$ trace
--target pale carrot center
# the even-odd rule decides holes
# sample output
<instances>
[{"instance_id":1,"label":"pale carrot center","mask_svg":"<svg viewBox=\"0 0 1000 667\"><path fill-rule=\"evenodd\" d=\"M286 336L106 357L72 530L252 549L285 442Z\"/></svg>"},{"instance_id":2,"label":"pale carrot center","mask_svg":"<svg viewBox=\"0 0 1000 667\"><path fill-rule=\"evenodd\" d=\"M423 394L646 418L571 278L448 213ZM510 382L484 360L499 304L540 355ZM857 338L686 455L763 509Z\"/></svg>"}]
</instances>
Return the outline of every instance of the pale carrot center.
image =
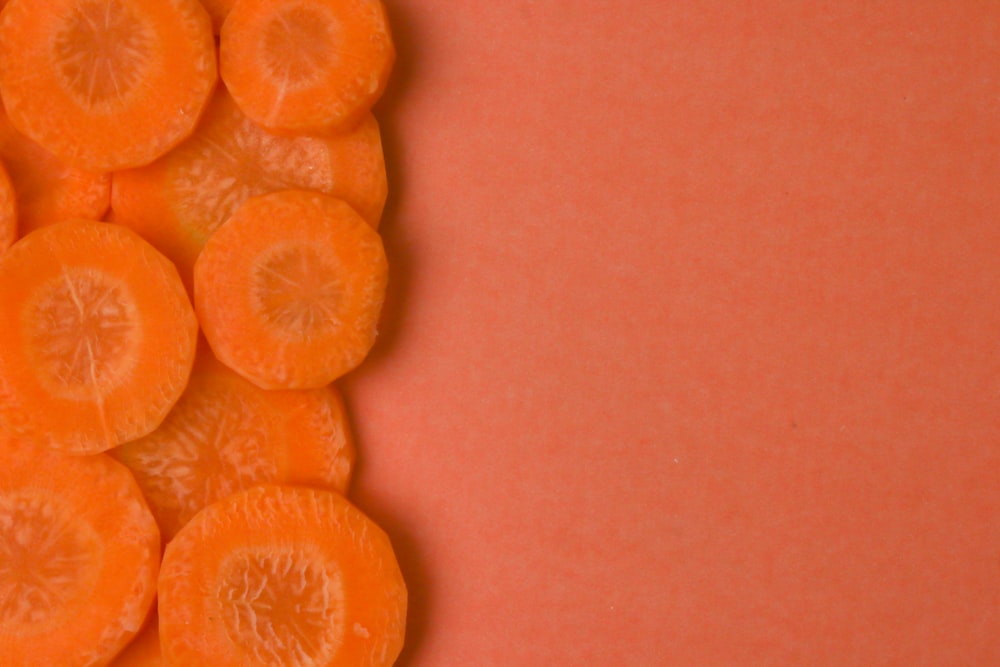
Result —
<instances>
[{"instance_id":1,"label":"pale carrot center","mask_svg":"<svg viewBox=\"0 0 1000 667\"><path fill-rule=\"evenodd\" d=\"M277 667L292 665L307 667L330 664L343 639L345 617L343 579L338 567L319 555L289 546L235 552L222 567L218 599L227 634L234 645L241 648L252 657L255 664Z\"/></svg>"},{"instance_id":2,"label":"pale carrot center","mask_svg":"<svg viewBox=\"0 0 1000 667\"><path fill-rule=\"evenodd\" d=\"M53 500L25 491L0 496L0 628L6 625L17 626L18 632L29 631L32 625L43 624L58 614L60 609L89 590L100 568L102 549L93 528Z\"/></svg>"},{"instance_id":3,"label":"pale carrot center","mask_svg":"<svg viewBox=\"0 0 1000 667\"><path fill-rule=\"evenodd\" d=\"M264 66L272 79L280 83L281 87L295 88L315 81L323 69L335 56L334 50L335 42L331 17L311 7L298 5L277 13L266 26L262 35L262 47L260 51Z\"/></svg>"},{"instance_id":4,"label":"pale carrot center","mask_svg":"<svg viewBox=\"0 0 1000 667\"><path fill-rule=\"evenodd\" d=\"M263 320L285 335L297 337L308 337L319 332L340 327L338 305L343 291L340 277L330 257L307 245L277 246L257 263L253 277L253 293L256 299L256 307Z\"/></svg>"},{"instance_id":5,"label":"pale carrot center","mask_svg":"<svg viewBox=\"0 0 1000 667\"><path fill-rule=\"evenodd\" d=\"M120 0L91 0L76 3L72 12L65 17L61 29L57 32L53 47L53 59L67 91L83 106L96 109L109 108L116 102L122 101L146 75L152 61L151 48L153 37L151 28Z\"/></svg>"},{"instance_id":6,"label":"pale carrot center","mask_svg":"<svg viewBox=\"0 0 1000 667\"><path fill-rule=\"evenodd\" d=\"M26 310L26 327L29 354L34 358L36 371L49 389L66 398L99 400L123 379L136 362L139 340L139 323L136 305L124 284L98 269L77 268L67 270L41 287L35 295L33 306Z\"/></svg>"}]
</instances>

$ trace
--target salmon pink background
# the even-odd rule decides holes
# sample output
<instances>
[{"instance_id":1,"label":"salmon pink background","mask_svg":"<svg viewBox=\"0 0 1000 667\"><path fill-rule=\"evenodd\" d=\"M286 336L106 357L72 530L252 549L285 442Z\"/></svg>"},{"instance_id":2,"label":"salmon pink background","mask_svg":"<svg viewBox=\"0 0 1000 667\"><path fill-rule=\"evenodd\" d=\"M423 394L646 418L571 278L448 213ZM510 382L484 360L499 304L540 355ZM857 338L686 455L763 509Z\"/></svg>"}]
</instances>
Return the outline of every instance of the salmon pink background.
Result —
<instances>
[{"instance_id":1,"label":"salmon pink background","mask_svg":"<svg viewBox=\"0 0 1000 667\"><path fill-rule=\"evenodd\" d=\"M368 364L345 381L363 458L354 491L358 503L388 528L412 592L405 667L561 665L687 666L774 665L889 666L1000 665L1000 38L1000 3L990 1L766 2L631 0L387 0L400 51L391 91L377 109L385 135L392 193L383 227L393 280L380 340Z\"/></svg>"}]
</instances>

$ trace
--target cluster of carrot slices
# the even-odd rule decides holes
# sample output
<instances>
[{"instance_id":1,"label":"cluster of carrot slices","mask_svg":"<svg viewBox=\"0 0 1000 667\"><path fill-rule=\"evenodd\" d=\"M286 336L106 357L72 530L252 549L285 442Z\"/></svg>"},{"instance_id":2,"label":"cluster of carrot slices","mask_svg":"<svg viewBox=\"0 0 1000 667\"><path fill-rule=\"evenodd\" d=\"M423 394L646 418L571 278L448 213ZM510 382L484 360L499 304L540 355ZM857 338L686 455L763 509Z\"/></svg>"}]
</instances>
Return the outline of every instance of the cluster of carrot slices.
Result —
<instances>
[{"instance_id":1,"label":"cluster of carrot slices","mask_svg":"<svg viewBox=\"0 0 1000 667\"><path fill-rule=\"evenodd\" d=\"M377 228L387 192L380 133L370 109L383 92L395 55L382 0L0 0L0 517L0 665L7 667L175 666L378 667L393 664L403 645L407 592L388 536L345 497L356 455L336 380L362 363L374 342L389 269Z\"/></svg>"}]
</instances>

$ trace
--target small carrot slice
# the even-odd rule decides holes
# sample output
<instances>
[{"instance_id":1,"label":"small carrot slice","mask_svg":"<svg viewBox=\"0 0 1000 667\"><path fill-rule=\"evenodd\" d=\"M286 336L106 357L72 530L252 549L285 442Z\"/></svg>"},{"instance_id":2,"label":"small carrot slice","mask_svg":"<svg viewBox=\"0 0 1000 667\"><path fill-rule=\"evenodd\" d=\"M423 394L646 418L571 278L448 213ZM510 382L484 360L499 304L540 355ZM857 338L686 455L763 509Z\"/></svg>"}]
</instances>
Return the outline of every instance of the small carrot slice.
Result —
<instances>
[{"instance_id":1,"label":"small carrot slice","mask_svg":"<svg viewBox=\"0 0 1000 667\"><path fill-rule=\"evenodd\" d=\"M90 172L68 166L37 144L19 133L11 126L4 110L0 107L0 157L6 165L17 197L19 235L23 236L41 226L74 218L101 219L110 203L111 174Z\"/></svg>"},{"instance_id":2,"label":"small carrot slice","mask_svg":"<svg viewBox=\"0 0 1000 667\"><path fill-rule=\"evenodd\" d=\"M158 528L128 470L105 455L74 457L38 449L0 438L0 664L7 666L104 665L136 634L149 610L155 594L160 552Z\"/></svg>"},{"instance_id":3,"label":"small carrot slice","mask_svg":"<svg viewBox=\"0 0 1000 667\"><path fill-rule=\"evenodd\" d=\"M380 236L346 203L338 199L307 191L284 191L249 199L209 240L194 266L195 309L206 337L218 359L264 389L316 388L329 383L360 364L374 343L377 323L385 295L388 268Z\"/></svg>"},{"instance_id":4,"label":"small carrot slice","mask_svg":"<svg viewBox=\"0 0 1000 667\"><path fill-rule=\"evenodd\" d=\"M18 213L16 195L7 170L2 162L0 162L0 255L16 241L18 233L17 218Z\"/></svg>"},{"instance_id":5,"label":"small carrot slice","mask_svg":"<svg viewBox=\"0 0 1000 667\"><path fill-rule=\"evenodd\" d=\"M208 12L212 20L214 34L218 34L223 23L228 14L234 5L236 0L201 0L202 4Z\"/></svg>"},{"instance_id":6,"label":"small carrot slice","mask_svg":"<svg viewBox=\"0 0 1000 667\"><path fill-rule=\"evenodd\" d=\"M158 630L158 619L155 612L137 635L129 643L126 647L111 663L111 667L165 667L163 659Z\"/></svg>"},{"instance_id":7,"label":"small carrot slice","mask_svg":"<svg viewBox=\"0 0 1000 667\"><path fill-rule=\"evenodd\" d=\"M51 448L74 454L96 453L150 433L161 422L181 394L193 364L198 325L175 267L131 230L111 224L88 221L69 221L41 228L16 242L0 259L0 320L8 325L0 328L0 422L7 431Z\"/></svg>"},{"instance_id":8,"label":"small carrot slice","mask_svg":"<svg viewBox=\"0 0 1000 667\"><path fill-rule=\"evenodd\" d=\"M238 491L260 484L289 482L315 484L343 492L347 486L355 452L338 393L332 387L308 391L263 391L214 359L209 349L201 348L186 391L161 426L151 434L115 449L113 455L133 471L167 542L201 509Z\"/></svg>"},{"instance_id":9,"label":"small carrot slice","mask_svg":"<svg viewBox=\"0 0 1000 667\"><path fill-rule=\"evenodd\" d=\"M95 171L108 171L146 164L159 157L190 134L217 81L215 46L208 14L197 0L52 0L42 3L31 0L11 0L0 16L0 88L10 121L17 129L71 165Z\"/></svg>"},{"instance_id":10,"label":"small carrot slice","mask_svg":"<svg viewBox=\"0 0 1000 667\"><path fill-rule=\"evenodd\" d=\"M231 10L220 31L220 75L237 103L251 119L270 129L303 132L347 127L361 119L382 94L396 56L384 7L381 0L240 0Z\"/></svg>"},{"instance_id":11,"label":"small carrot slice","mask_svg":"<svg viewBox=\"0 0 1000 667\"><path fill-rule=\"evenodd\" d=\"M203 510L167 545L159 580L160 637L167 664L230 667L249 665L309 665L313 667L387 667L393 663L402 648L407 592L387 534L345 499L332 492L297 487L261 486L232 496Z\"/></svg>"},{"instance_id":12,"label":"small carrot slice","mask_svg":"<svg viewBox=\"0 0 1000 667\"><path fill-rule=\"evenodd\" d=\"M193 136L152 165L114 173L112 192L112 207L115 221L134 229L176 263L183 278L190 284L193 263L210 235L249 197L287 189L306 189L324 192L348 201L371 224L377 227L385 201L387 190L385 166L378 124L369 113L356 129L344 134L291 137L273 135L256 125L240 111L224 88L219 88Z\"/></svg>"}]
</instances>

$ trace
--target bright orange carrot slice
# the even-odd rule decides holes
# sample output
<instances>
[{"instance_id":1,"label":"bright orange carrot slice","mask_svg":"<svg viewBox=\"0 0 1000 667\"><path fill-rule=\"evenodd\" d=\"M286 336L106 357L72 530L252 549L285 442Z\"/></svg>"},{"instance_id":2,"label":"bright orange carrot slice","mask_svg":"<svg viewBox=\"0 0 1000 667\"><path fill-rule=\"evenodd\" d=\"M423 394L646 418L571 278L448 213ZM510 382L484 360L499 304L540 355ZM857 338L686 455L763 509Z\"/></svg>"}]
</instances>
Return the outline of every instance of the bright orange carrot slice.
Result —
<instances>
[{"instance_id":1,"label":"bright orange carrot slice","mask_svg":"<svg viewBox=\"0 0 1000 667\"><path fill-rule=\"evenodd\" d=\"M158 625L158 619L155 612L137 635L113 661L110 667L165 667L159 638Z\"/></svg>"},{"instance_id":2,"label":"bright orange carrot slice","mask_svg":"<svg viewBox=\"0 0 1000 667\"><path fill-rule=\"evenodd\" d=\"M144 435L156 428L182 393L193 363L198 325L175 267L131 230L111 224L86 221L69 221L44 227L17 241L0 259L0 321L7 324L0 328L0 422L5 430L51 448L75 454L100 452Z\"/></svg>"},{"instance_id":3,"label":"bright orange carrot slice","mask_svg":"<svg viewBox=\"0 0 1000 667\"><path fill-rule=\"evenodd\" d=\"M164 541L168 541L203 507L257 484L290 482L322 485L341 492L346 490L354 455L353 441L348 431L339 395L332 387L309 391L263 391L215 360L206 348L201 348L186 391L162 425L150 435L119 447L112 454L132 470L160 526Z\"/></svg>"},{"instance_id":4,"label":"bright orange carrot slice","mask_svg":"<svg viewBox=\"0 0 1000 667\"><path fill-rule=\"evenodd\" d=\"M166 548L159 581L160 639L168 664L222 667L304 665L312 667L389 667L402 649L407 593L391 544L383 531L344 498L332 492L297 487L261 486L233 496L201 511Z\"/></svg>"},{"instance_id":5,"label":"bright orange carrot slice","mask_svg":"<svg viewBox=\"0 0 1000 667\"><path fill-rule=\"evenodd\" d=\"M5 112L0 107L0 157L6 165L17 197L19 235L23 236L38 227L73 218L100 219L108 208L110 199L111 176L69 167L39 145L17 132L10 124Z\"/></svg>"},{"instance_id":6,"label":"bright orange carrot slice","mask_svg":"<svg viewBox=\"0 0 1000 667\"><path fill-rule=\"evenodd\" d=\"M357 366L372 348L387 283L387 265L381 238L349 205L338 199L307 191L285 191L249 199L209 240L196 263L194 273L196 311L205 335L219 360L264 389L322 387Z\"/></svg>"},{"instance_id":7,"label":"bright orange carrot slice","mask_svg":"<svg viewBox=\"0 0 1000 667\"><path fill-rule=\"evenodd\" d=\"M218 34L223 23L228 14L234 5L236 0L201 0L202 4L208 12L212 20L213 27L215 34Z\"/></svg>"},{"instance_id":8,"label":"bright orange carrot slice","mask_svg":"<svg viewBox=\"0 0 1000 667\"><path fill-rule=\"evenodd\" d=\"M343 128L357 122L382 94L395 58L395 52L382 0L241 0L232 9L222 27L220 35L220 74L238 104L250 118L270 129L304 132L336 127Z\"/></svg>"},{"instance_id":9,"label":"bright orange carrot slice","mask_svg":"<svg viewBox=\"0 0 1000 667\"><path fill-rule=\"evenodd\" d=\"M189 283L194 262L209 236L249 197L286 189L313 189L344 199L376 227L387 196L386 173L378 124L370 114L351 132L335 135L288 137L277 136L263 130L241 113L226 91L220 87L193 136L158 161L145 167L114 174L112 201L115 221L134 229L176 263L183 278Z\"/></svg>"},{"instance_id":10,"label":"bright orange carrot slice","mask_svg":"<svg viewBox=\"0 0 1000 667\"><path fill-rule=\"evenodd\" d=\"M17 216L18 212L16 196L7 170L0 161L0 255L12 245L18 235Z\"/></svg>"},{"instance_id":11,"label":"bright orange carrot slice","mask_svg":"<svg viewBox=\"0 0 1000 667\"><path fill-rule=\"evenodd\" d=\"M128 469L104 455L77 457L41 450L0 437L0 664L7 666L104 665L136 634L148 612L155 594L160 554L158 529Z\"/></svg>"},{"instance_id":12,"label":"bright orange carrot slice","mask_svg":"<svg viewBox=\"0 0 1000 667\"><path fill-rule=\"evenodd\" d=\"M217 81L216 57L210 18L197 0L10 0L0 17L0 91L10 120L14 127L71 165L95 171L108 171L147 164L189 136Z\"/></svg>"}]
</instances>

